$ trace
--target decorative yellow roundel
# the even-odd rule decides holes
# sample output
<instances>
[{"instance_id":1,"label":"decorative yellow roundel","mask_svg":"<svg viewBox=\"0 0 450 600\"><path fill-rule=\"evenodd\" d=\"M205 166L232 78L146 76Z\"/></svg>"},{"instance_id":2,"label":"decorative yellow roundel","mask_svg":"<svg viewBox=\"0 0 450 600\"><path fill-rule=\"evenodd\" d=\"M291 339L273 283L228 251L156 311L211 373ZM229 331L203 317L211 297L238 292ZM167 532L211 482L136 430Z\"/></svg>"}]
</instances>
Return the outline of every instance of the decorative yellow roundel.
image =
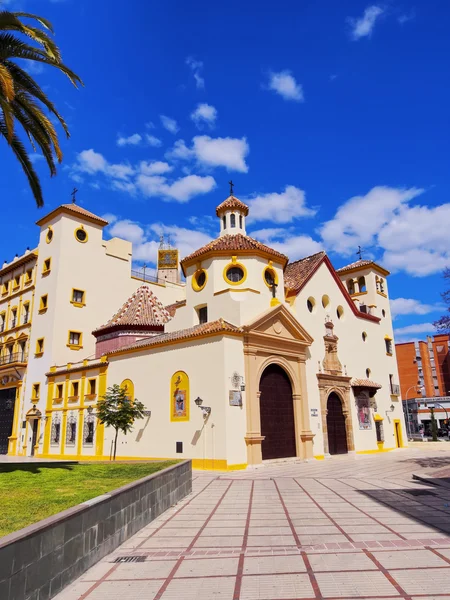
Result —
<instances>
[{"instance_id":1,"label":"decorative yellow roundel","mask_svg":"<svg viewBox=\"0 0 450 600\"><path fill-rule=\"evenodd\" d=\"M53 234L53 230L51 226L49 226L47 231L46 238L46 243L48 243L48 244L52 241L54 233Z\"/></svg>"},{"instance_id":2,"label":"decorative yellow roundel","mask_svg":"<svg viewBox=\"0 0 450 600\"><path fill-rule=\"evenodd\" d=\"M207 282L207 272L203 269L198 269L194 274L192 278L192 288L196 291L201 291L205 286Z\"/></svg>"},{"instance_id":3,"label":"decorative yellow roundel","mask_svg":"<svg viewBox=\"0 0 450 600\"><path fill-rule=\"evenodd\" d=\"M88 235L83 226L81 226L75 230L75 237L79 242L83 243L87 242L88 238Z\"/></svg>"},{"instance_id":4,"label":"decorative yellow roundel","mask_svg":"<svg viewBox=\"0 0 450 600\"><path fill-rule=\"evenodd\" d=\"M223 275L224 279L228 284L233 285L238 285L243 284L247 277L247 271L244 265L240 263L235 262L227 265L224 270Z\"/></svg>"},{"instance_id":5,"label":"decorative yellow roundel","mask_svg":"<svg viewBox=\"0 0 450 600\"><path fill-rule=\"evenodd\" d=\"M278 286L278 276L275 270L269 266L264 269L263 274L263 278L266 285L271 289L274 284Z\"/></svg>"}]
</instances>

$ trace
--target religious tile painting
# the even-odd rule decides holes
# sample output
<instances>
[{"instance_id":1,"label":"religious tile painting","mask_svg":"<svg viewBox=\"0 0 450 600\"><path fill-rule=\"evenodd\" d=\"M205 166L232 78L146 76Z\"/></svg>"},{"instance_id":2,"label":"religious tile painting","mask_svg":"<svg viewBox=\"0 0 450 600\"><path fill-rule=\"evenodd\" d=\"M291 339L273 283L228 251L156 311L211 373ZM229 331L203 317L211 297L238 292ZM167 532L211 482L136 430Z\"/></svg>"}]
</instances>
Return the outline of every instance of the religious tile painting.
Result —
<instances>
[{"instance_id":1,"label":"religious tile painting","mask_svg":"<svg viewBox=\"0 0 450 600\"><path fill-rule=\"evenodd\" d=\"M189 421L189 379L187 374L182 371L178 371L171 377L171 397L170 401L171 413L171 421Z\"/></svg>"},{"instance_id":2,"label":"religious tile painting","mask_svg":"<svg viewBox=\"0 0 450 600\"><path fill-rule=\"evenodd\" d=\"M359 427L360 430L367 430L372 429L372 426L370 412L370 401L369 394L365 391L361 391L358 395L356 399L357 404L357 408Z\"/></svg>"}]
</instances>

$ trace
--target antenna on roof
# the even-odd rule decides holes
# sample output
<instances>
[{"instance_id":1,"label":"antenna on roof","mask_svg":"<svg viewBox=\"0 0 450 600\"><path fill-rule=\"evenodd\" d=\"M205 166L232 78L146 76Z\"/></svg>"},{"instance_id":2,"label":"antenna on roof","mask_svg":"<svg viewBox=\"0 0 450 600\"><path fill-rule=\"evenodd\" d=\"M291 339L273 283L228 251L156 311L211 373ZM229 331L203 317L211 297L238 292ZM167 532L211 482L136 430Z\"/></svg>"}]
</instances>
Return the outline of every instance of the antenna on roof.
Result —
<instances>
[{"instance_id":1,"label":"antenna on roof","mask_svg":"<svg viewBox=\"0 0 450 600\"><path fill-rule=\"evenodd\" d=\"M362 246L358 246L358 252L357 250L356 255L360 258L358 259L362 260L362 255L364 251L365 253L365 250L360 247Z\"/></svg>"},{"instance_id":2,"label":"antenna on roof","mask_svg":"<svg viewBox=\"0 0 450 600\"><path fill-rule=\"evenodd\" d=\"M160 237L160 244L159 248L162 249L163 249L164 245L164 234L161 234Z\"/></svg>"}]
</instances>

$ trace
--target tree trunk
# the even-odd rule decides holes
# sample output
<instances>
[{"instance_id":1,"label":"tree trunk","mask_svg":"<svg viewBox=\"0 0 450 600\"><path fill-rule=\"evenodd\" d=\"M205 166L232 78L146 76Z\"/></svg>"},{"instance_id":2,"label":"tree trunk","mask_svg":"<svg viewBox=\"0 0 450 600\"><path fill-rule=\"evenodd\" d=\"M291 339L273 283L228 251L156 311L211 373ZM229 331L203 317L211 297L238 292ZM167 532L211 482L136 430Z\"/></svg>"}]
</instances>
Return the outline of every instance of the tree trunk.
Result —
<instances>
[{"instance_id":1,"label":"tree trunk","mask_svg":"<svg viewBox=\"0 0 450 600\"><path fill-rule=\"evenodd\" d=\"M120 430L116 429L114 443L114 454L113 459L115 462L116 458L116 451L117 445L118 431Z\"/></svg>"}]
</instances>

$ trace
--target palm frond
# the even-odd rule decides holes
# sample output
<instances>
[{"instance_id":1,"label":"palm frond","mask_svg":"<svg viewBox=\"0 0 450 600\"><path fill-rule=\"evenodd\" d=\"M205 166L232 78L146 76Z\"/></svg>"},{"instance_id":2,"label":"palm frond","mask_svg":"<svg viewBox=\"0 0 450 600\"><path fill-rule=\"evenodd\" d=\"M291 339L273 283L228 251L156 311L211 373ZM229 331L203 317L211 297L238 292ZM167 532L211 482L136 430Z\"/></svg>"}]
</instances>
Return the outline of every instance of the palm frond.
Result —
<instances>
[{"instance_id":1,"label":"palm frond","mask_svg":"<svg viewBox=\"0 0 450 600\"><path fill-rule=\"evenodd\" d=\"M14 130L14 114L13 109L10 103L0 96L0 108L3 113L3 117L7 132L6 138L10 144L13 138Z\"/></svg>"},{"instance_id":2,"label":"palm frond","mask_svg":"<svg viewBox=\"0 0 450 600\"><path fill-rule=\"evenodd\" d=\"M23 12L15 12L14 14L19 17L24 17L33 19L37 21L45 28L54 33L54 31L52 23L48 20L40 16L34 14Z\"/></svg>"},{"instance_id":3,"label":"palm frond","mask_svg":"<svg viewBox=\"0 0 450 600\"><path fill-rule=\"evenodd\" d=\"M57 118L64 130L67 137L71 137L66 123L62 116L59 113L54 105L32 77L24 70L13 62L11 61L4 61L14 79L15 84L17 89L20 89L32 95L46 106L51 113Z\"/></svg>"},{"instance_id":4,"label":"palm frond","mask_svg":"<svg viewBox=\"0 0 450 600\"><path fill-rule=\"evenodd\" d=\"M14 81L8 68L4 64L0 63L0 86L1 92L4 98L8 101L13 100L15 92L14 87Z\"/></svg>"},{"instance_id":5,"label":"palm frond","mask_svg":"<svg viewBox=\"0 0 450 600\"><path fill-rule=\"evenodd\" d=\"M26 149L18 137L14 134L10 146L20 163L27 178L38 208L44 205L42 191L38 176L31 162ZM4 122L0 117L0 134L7 138L7 129Z\"/></svg>"}]
</instances>

